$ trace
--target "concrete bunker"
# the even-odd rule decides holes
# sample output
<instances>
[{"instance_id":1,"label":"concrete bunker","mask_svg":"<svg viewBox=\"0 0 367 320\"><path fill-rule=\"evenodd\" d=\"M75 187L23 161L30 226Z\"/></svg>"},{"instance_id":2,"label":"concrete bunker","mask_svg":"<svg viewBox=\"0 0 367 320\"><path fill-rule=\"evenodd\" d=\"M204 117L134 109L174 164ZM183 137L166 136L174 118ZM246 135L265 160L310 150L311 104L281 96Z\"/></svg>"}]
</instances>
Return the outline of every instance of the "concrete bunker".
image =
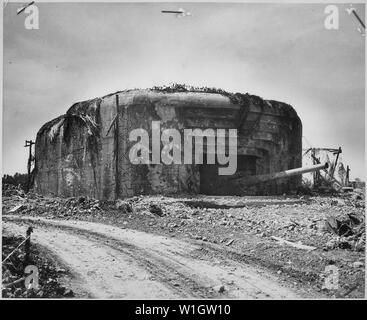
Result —
<instances>
[{"instance_id":1,"label":"concrete bunker","mask_svg":"<svg viewBox=\"0 0 367 320\"><path fill-rule=\"evenodd\" d=\"M170 87L121 91L106 96L74 104L65 114L45 124L37 133L35 153L35 190L42 194L51 194L65 197L81 195L110 200L144 194L194 194L201 193L215 195L257 195L280 194L296 189L301 183L301 176L296 176L258 183L244 187L238 182L251 176L267 174L300 167L302 163L302 124L295 110L288 104L270 100L264 100L257 96L237 93L233 94L221 90L204 88L194 88L177 85ZM218 176L219 163L207 164L207 141L203 156L203 164L132 164L128 156L130 150L135 143L128 139L130 131L141 127L151 133L153 121L161 121L161 130L173 128L181 132L185 129L237 129L237 170L234 176Z\"/></svg>"}]
</instances>

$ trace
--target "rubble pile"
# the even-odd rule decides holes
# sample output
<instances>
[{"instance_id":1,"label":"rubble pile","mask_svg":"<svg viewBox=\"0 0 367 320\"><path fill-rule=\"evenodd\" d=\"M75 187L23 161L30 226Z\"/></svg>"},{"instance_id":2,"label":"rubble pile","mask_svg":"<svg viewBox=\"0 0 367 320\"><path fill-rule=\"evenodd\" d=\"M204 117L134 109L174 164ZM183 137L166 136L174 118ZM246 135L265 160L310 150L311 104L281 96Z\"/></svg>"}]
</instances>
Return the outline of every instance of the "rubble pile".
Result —
<instances>
[{"instance_id":1,"label":"rubble pile","mask_svg":"<svg viewBox=\"0 0 367 320\"><path fill-rule=\"evenodd\" d=\"M231 240L220 238L221 231L217 234L204 235L207 229L216 228L255 235L261 238L279 237L287 241L299 242L305 245L321 248L326 251L339 248L357 251L363 251L365 247L365 234L364 201L363 196L350 193L339 197L308 197L304 196L286 197L217 197L201 196L176 198L160 196L137 196L123 200L119 199L113 202L101 201L87 197L57 198L46 197L32 193L24 194L21 190L11 188L5 191L3 199L3 213L39 215L62 218L81 218L90 216L99 217L104 216L127 217L137 216L156 219L149 221L150 225L157 225L170 228L178 232L185 233L197 239L203 236L213 242L218 243Z\"/></svg>"},{"instance_id":2,"label":"rubble pile","mask_svg":"<svg viewBox=\"0 0 367 320\"><path fill-rule=\"evenodd\" d=\"M93 214L102 212L99 200L93 199L86 197L76 197L64 199L65 198L56 198L46 197L32 193L25 194L20 193L16 190L11 190L13 196L3 196L3 204L2 202L3 213L16 214L42 215L47 216L70 217L81 214ZM10 194L7 190L5 194Z\"/></svg>"},{"instance_id":3,"label":"rubble pile","mask_svg":"<svg viewBox=\"0 0 367 320\"><path fill-rule=\"evenodd\" d=\"M338 249L348 249L356 251L364 251L365 245L364 200L351 194L341 197L298 197L273 199L275 197L261 197L253 198L249 197L245 200L240 197L207 197L183 198L151 197L136 197L126 200L135 214L145 215L159 218L163 221L153 222L156 224L173 228L178 232L193 234L196 239L200 238L200 232L206 233L205 229L217 227L228 230L253 234L261 238L269 238L273 236L284 238L284 240L298 242L325 250ZM219 233L208 236L214 242L223 242L231 239L221 239Z\"/></svg>"},{"instance_id":4,"label":"rubble pile","mask_svg":"<svg viewBox=\"0 0 367 320\"><path fill-rule=\"evenodd\" d=\"M347 193L330 196L265 196L261 197L219 196L206 196L202 195L173 197L157 196L139 196L107 202L84 197L60 198L45 197L32 193L24 194L12 188L3 199L3 214L31 215L59 219L75 219L106 223L124 228L128 228L199 241L208 245L217 245L246 257L246 262L250 259L275 270L280 275L294 276L306 283L314 283L321 290L323 283L320 277L326 266L331 263L337 265L339 269L342 292L348 292L348 284L355 283L358 289L354 293L356 297L364 293L365 228L364 195L360 193Z\"/></svg>"}]
</instances>

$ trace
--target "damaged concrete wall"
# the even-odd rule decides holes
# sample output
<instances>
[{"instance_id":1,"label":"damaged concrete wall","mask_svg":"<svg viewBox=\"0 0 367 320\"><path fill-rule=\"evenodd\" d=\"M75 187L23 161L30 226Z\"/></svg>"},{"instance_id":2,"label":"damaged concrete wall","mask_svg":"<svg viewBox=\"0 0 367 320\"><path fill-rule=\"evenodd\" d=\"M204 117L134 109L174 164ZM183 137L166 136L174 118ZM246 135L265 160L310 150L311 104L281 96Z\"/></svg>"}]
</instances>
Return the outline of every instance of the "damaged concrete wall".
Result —
<instances>
[{"instance_id":1,"label":"damaged concrete wall","mask_svg":"<svg viewBox=\"0 0 367 320\"><path fill-rule=\"evenodd\" d=\"M130 131L140 127L151 133L152 121L161 121L161 129L174 128L182 132L185 128L214 129L238 129L238 168L236 175L255 175L275 172L302 166L302 126L301 121L292 107L280 102L264 100L256 96L245 94L231 94L218 90L197 89L183 90L154 88L143 90L128 90L73 105L66 114L45 124L38 132L36 142L36 163L35 188L37 192L62 196L72 196L85 195L101 199L112 199L144 194L204 193L209 194L270 194L283 193L295 188L301 183L301 177L294 177L260 184L242 189L237 180L218 175L218 165L158 164L132 164L128 156L130 148L137 142L128 140Z\"/></svg>"}]
</instances>

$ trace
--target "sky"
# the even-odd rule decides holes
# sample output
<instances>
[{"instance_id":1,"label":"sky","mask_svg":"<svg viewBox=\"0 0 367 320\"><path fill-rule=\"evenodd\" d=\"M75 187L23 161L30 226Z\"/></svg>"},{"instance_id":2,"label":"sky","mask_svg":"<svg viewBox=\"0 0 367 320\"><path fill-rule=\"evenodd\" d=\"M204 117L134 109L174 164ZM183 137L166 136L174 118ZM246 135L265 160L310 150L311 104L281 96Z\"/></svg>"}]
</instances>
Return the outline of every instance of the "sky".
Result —
<instances>
[{"instance_id":1,"label":"sky","mask_svg":"<svg viewBox=\"0 0 367 320\"><path fill-rule=\"evenodd\" d=\"M162 3L39 3L39 30L27 30L24 25L25 14L15 14L20 4L9 3L4 9L3 28L3 174L26 173L28 152L23 146L26 139L35 139L37 131L46 122L64 113L74 103L130 88L143 88L174 83L221 88L228 91L255 94L263 98L289 103L295 108L303 123L304 147L343 148L342 161L351 168L351 177L365 178L364 148L365 126L365 39L357 29L359 22L346 12L347 5L339 4L339 30L327 30L324 26L326 4ZM162 14L160 10L176 10L180 8L190 11L191 16L180 18L167 14ZM363 4L355 4L358 13L365 22L365 8Z\"/></svg>"}]
</instances>

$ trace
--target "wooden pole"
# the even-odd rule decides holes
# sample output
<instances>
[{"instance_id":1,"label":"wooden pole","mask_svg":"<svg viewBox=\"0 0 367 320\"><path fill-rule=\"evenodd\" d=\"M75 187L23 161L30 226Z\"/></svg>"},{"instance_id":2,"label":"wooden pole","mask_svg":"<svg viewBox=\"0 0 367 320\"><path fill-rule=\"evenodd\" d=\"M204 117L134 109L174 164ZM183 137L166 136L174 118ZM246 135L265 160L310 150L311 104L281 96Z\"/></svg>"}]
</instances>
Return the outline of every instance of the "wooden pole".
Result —
<instances>
[{"instance_id":1,"label":"wooden pole","mask_svg":"<svg viewBox=\"0 0 367 320\"><path fill-rule=\"evenodd\" d=\"M27 189L26 191L28 192L31 186L31 169L33 157L32 154L32 145L33 145L36 143L31 140L26 140L25 143L24 147L28 147L29 149L29 154L27 168L28 177L27 180Z\"/></svg>"},{"instance_id":2,"label":"wooden pole","mask_svg":"<svg viewBox=\"0 0 367 320\"><path fill-rule=\"evenodd\" d=\"M336 169L339 157L339 156L342 152L342 150L340 146L339 149L335 152L333 153L336 154L336 159L333 167L331 171L330 169L331 172L329 172L330 178L334 178L334 174Z\"/></svg>"},{"instance_id":3,"label":"wooden pole","mask_svg":"<svg viewBox=\"0 0 367 320\"><path fill-rule=\"evenodd\" d=\"M33 231L33 227L28 227L27 231L26 232L25 252L25 255L24 266L27 266L29 264L30 254L30 250L31 242L30 238L31 234Z\"/></svg>"}]
</instances>

